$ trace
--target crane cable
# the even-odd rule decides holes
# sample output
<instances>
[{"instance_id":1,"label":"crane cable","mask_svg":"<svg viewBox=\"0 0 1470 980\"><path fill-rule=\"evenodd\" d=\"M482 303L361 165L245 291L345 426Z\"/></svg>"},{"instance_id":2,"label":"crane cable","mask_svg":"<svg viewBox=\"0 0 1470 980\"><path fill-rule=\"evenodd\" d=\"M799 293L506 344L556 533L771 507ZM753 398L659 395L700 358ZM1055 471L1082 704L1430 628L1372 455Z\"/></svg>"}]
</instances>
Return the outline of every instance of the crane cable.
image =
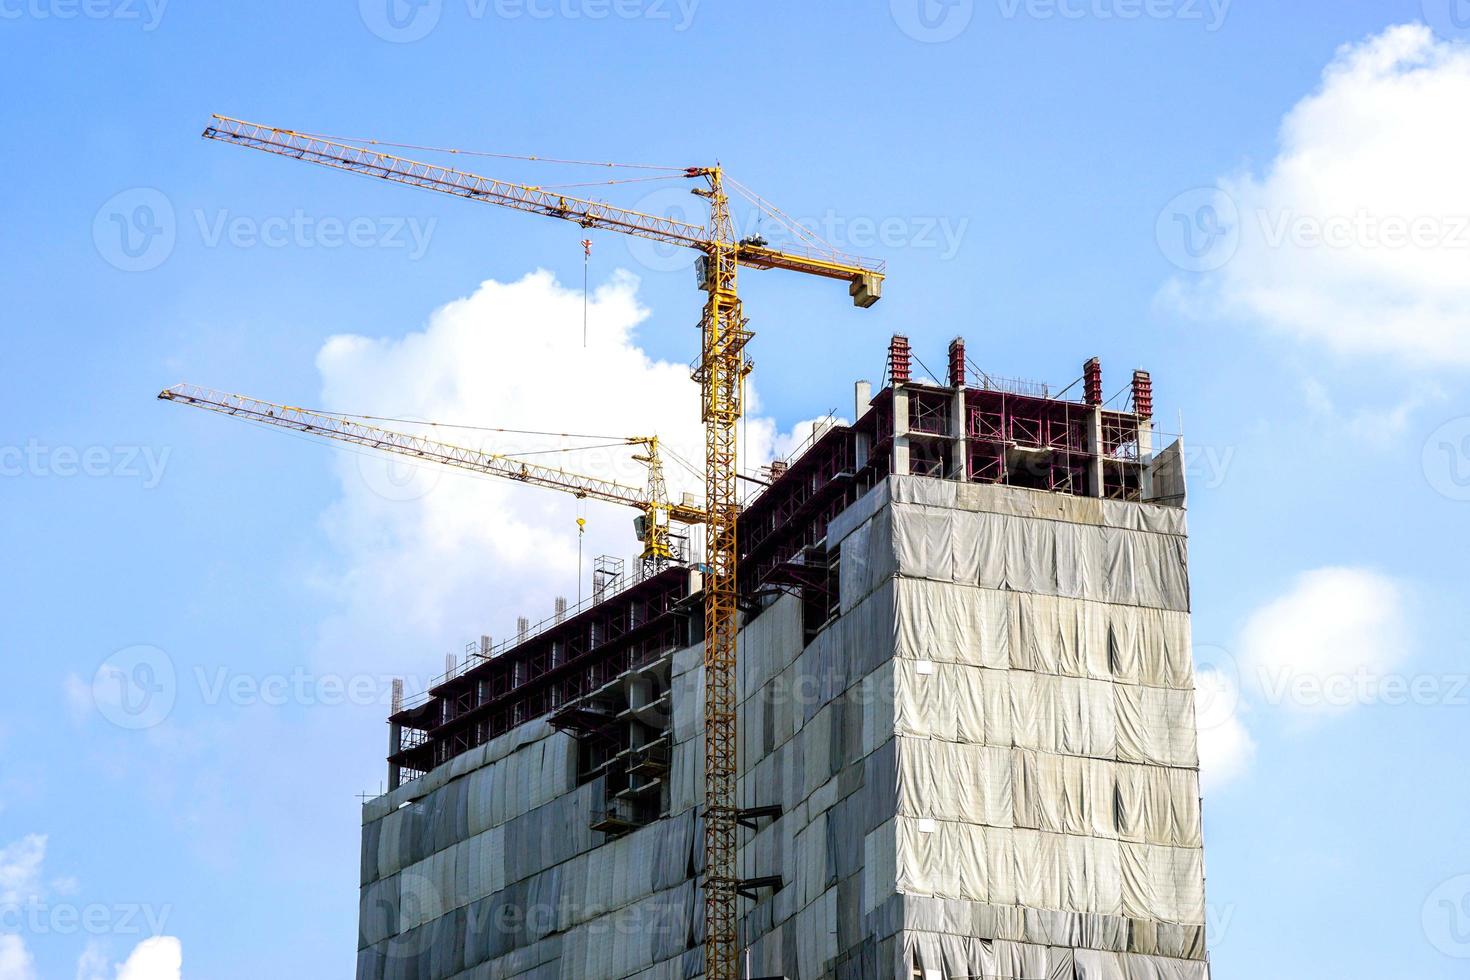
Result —
<instances>
[{"instance_id":1,"label":"crane cable","mask_svg":"<svg viewBox=\"0 0 1470 980\"><path fill-rule=\"evenodd\" d=\"M586 434L448 423L419 419L338 412L318 409L304 408L297 406L297 410L317 415L342 419L353 419L466 430L506 434L604 440L630 445L644 442L642 438L603 434Z\"/></svg>"},{"instance_id":2,"label":"crane cable","mask_svg":"<svg viewBox=\"0 0 1470 980\"><path fill-rule=\"evenodd\" d=\"M772 203L763 198L731 176L725 175L725 181L759 210L767 214L798 238L805 241L808 246L835 256L842 254L841 250L786 214Z\"/></svg>"},{"instance_id":3,"label":"crane cable","mask_svg":"<svg viewBox=\"0 0 1470 980\"><path fill-rule=\"evenodd\" d=\"M586 350L587 344L588 296L588 280L592 242L590 238L580 241L584 251L584 269L583 340L583 346Z\"/></svg>"},{"instance_id":4,"label":"crane cable","mask_svg":"<svg viewBox=\"0 0 1470 980\"><path fill-rule=\"evenodd\" d=\"M532 155L523 155L414 144L350 136L336 136L298 131L292 131L301 136L344 143L352 143L451 154L558 164L662 171L672 173L685 174L689 168L647 164L565 159Z\"/></svg>"}]
</instances>

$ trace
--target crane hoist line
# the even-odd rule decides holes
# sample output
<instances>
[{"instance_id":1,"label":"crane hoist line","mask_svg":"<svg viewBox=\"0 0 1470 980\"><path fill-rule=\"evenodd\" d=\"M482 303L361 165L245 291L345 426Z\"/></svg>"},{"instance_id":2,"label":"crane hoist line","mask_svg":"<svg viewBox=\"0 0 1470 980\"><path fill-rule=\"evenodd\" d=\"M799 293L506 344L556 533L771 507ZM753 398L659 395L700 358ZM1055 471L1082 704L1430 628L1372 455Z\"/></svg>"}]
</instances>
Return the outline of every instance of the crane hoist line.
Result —
<instances>
[{"instance_id":1,"label":"crane hoist line","mask_svg":"<svg viewBox=\"0 0 1470 980\"><path fill-rule=\"evenodd\" d=\"M804 243L777 248L758 236L737 238L721 166L673 168L673 175L700 183L691 190L708 204L709 220L703 225L559 193L557 189L496 179L448 167L404 158L353 142L215 115L203 131L204 138L505 208L567 220L581 227L631 235L700 252L698 287L706 293L700 324L700 353L691 376L701 387L701 416L706 435L703 580L705 639L703 651L705 750L704 846L705 977L709 980L739 980L738 903L741 885L736 864L737 827L741 811L737 798L736 640L739 614L737 584L737 424L743 413L745 383L753 365L744 349L752 338L737 290L738 269L779 269L847 282L853 305L867 309L879 300L886 269L882 262L845 254L801 228L791 228ZM767 214L790 227L784 215L731 179L729 184Z\"/></svg>"}]
</instances>

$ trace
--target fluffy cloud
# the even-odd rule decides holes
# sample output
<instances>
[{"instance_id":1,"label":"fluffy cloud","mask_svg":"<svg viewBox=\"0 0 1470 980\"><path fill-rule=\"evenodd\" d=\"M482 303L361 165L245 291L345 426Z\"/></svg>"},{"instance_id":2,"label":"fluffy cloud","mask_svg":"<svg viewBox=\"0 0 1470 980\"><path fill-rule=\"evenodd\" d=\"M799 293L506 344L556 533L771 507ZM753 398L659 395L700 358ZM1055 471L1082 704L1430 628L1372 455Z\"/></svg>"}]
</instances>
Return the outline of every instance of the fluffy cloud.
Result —
<instances>
[{"instance_id":1,"label":"fluffy cloud","mask_svg":"<svg viewBox=\"0 0 1470 980\"><path fill-rule=\"evenodd\" d=\"M115 973L109 974L106 950L95 941L87 945L79 958L76 973L77 980L150 980L180 980L182 956L180 941L174 937L158 936L141 941L134 949L125 962L117 965ZM47 836L32 834L0 849L0 906L13 906L32 901L44 894L41 878L47 843ZM0 980L37 980L34 959L21 936L0 934ZM63 892L76 886L73 879L62 879L59 883Z\"/></svg>"},{"instance_id":2,"label":"fluffy cloud","mask_svg":"<svg viewBox=\"0 0 1470 980\"><path fill-rule=\"evenodd\" d=\"M339 555L318 580L325 594L347 600L324 625L323 650L345 652L360 666L379 654L378 667L434 674L443 669L442 653L483 632L502 638L512 632L517 614L537 621L550 615L555 595L575 602L578 591L578 537L575 518L586 516L582 584L584 596L594 555L609 554L630 560L639 547L632 534L633 510L503 481L406 463L365 451L340 457L341 495L324 520ZM674 461L676 455L699 468L704 457L697 388L686 364L653 359L637 344L635 329L649 314L637 299L637 279L621 273L595 291L588 308L588 346L583 347L583 296L541 270L513 283L485 282L472 294L435 310L422 330L389 340L344 335L330 339L317 356L326 407L332 410L545 432L608 435L658 434L664 447L670 493L702 495L702 480ZM626 446L531 459L642 487L646 473ZM382 423L494 452L545 450L547 437ZM750 470L803 438L809 424L783 437L771 420L755 416L741 435L743 468ZM566 438L550 445L586 445L592 441Z\"/></svg>"},{"instance_id":3,"label":"fluffy cloud","mask_svg":"<svg viewBox=\"0 0 1470 980\"><path fill-rule=\"evenodd\" d=\"M1404 591L1393 579L1365 568L1329 567L1300 574L1287 593L1259 608L1248 620L1242 633L1242 664L1267 702L1307 714L1333 713L1377 700L1385 688L1385 679L1406 658L1409 647Z\"/></svg>"},{"instance_id":4,"label":"fluffy cloud","mask_svg":"<svg viewBox=\"0 0 1470 980\"><path fill-rule=\"evenodd\" d=\"M35 970L34 961L24 942L18 935L0 935L0 980L36 980L37 975Z\"/></svg>"},{"instance_id":5,"label":"fluffy cloud","mask_svg":"<svg viewBox=\"0 0 1470 980\"><path fill-rule=\"evenodd\" d=\"M126 960L117 969L116 980L180 980L182 961L181 943L176 937L159 936L144 940L138 944Z\"/></svg>"},{"instance_id":6,"label":"fluffy cloud","mask_svg":"<svg viewBox=\"0 0 1470 980\"><path fill-rule=\"evenodd\" d=\"M76 974L76 980L109 980L109 959L107 955L105 945L100 941L94 940L88 943L79 959Z\"/></svg>"},{"instance_id":7,"label":"fluffy cloud","mask_svg":"<svg viewBox=\"0 0 1470 980\"><path fill-rule=\"evenodd\" d=\"M156 936L144 940L137 944L125 961L110 970L105 950L99 945L89 945L78 962L77 980L180 980L182 963L181 943L177 938L169 936Z\"/></svg>"},{"instance_id":8,"label":"fluffy cloud","mask_svg":"<svg viewBox=\"0 0 1470 980\"><path fill-rule=\"evenodd\" d=\"M1161 235L1182 232L1189 243L1176 259L1195 271L1212 270L1190 288L1176 281L1165 292L1193 312L1242 314L1297 337L1350 354L1387 355L1412 365L1470 364L1470 181L1464 180L1464 161L1470 157L1470 129L1455 123L1470 102L1470 46L1440 41L1423 25L1407 25L1341 49L1323 74L1321 86L1291 109L1280 126L1278 154L1262 174L1243 173L1223 180L1211 200L1190 200L1160 225Z\"/></svg>"},{"instance_id":9,"label":"fluffy cloud","mask_svg":"<svg viewBox=\"0 0 1470 980\"><path fill-rule=\"evenodd\" d=\"M0 905L13 905L24 902L42 893L41 871L45 856L47 841L46 835L30 834L0 849Z\"/></svg>"},{"instance_id":10,"label":"fluffy cloud","mask_svg":"<svg viewBox=\"0 0 1470 980\"><path fill-rule=\"evenodd\" d=\"M1242 705L1238 679L1225 663L1196 668L1195 677L1196 701L1196 717L1202 788L1207 792L1217 790L1244 774L1255 756L1255 744L1241 717Z\"/></svg>"},{"instance_id":11,"label":"fluffy cloud","mask_svg":"<svg viewBox=\"0 0 1470 980\"><path fill-rule=\"evenodd\" d=\"M1425 409L1441 404L1446 398L1444 391L1433 383L1417 385L1412 392L1388 405L1340 409L1325 385L1314 378L1308 378L1303 385L1304 400L1312 416L1329 436L1339 436L1380 448L1388 447L1405 435L1412 421Z\"/></svg>"}]
</instances>

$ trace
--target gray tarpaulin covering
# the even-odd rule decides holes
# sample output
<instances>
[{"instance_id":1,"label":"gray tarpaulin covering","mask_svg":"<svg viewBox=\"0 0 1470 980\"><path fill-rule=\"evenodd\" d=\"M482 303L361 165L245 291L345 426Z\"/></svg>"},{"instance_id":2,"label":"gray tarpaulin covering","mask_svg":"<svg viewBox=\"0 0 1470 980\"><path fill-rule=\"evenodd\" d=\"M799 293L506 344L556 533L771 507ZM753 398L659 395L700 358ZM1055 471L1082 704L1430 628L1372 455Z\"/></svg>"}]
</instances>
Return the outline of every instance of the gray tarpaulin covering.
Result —
<instances>
[{"instance_id":1,"label":"gray tarpaulin covering","mask_svg":"<svg viewBox=\"0 0 1470 980\"><path fill-rule=\"evenodd\" d=\"M780 804L782 815L742 834L741 875L781 875L783 886L742 904L752 976L855 980L1206 980L1202 851L1190 656L1184 513L1178 509L908 477L889 479L837 518L828 534L838 551L841 615L804 646L801 602L784 596L745 624L740 641L742 805ZM588 829L606 794L600 781L577 785L575 742L539 721L523 726L364 806L359 979L686 980L702 973L701 833L703 680L698 646L674 653L669 816L614 841Z\"/></svg>"}]
</instances>

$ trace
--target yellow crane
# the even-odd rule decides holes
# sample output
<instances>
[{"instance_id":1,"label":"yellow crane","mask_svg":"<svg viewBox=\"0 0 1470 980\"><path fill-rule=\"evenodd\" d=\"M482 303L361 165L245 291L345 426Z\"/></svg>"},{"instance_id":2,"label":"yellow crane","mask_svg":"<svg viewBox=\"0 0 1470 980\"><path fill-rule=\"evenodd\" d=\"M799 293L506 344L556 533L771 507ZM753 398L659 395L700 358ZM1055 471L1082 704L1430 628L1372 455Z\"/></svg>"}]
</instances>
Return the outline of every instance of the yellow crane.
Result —
<instances>
[{"instance_id":1,"label":"yellow crane","mask_svg":"<svg viewBox=\"0 0 1470 980\"><path fill-rule=\"evenodd\" d=\"M880 299L884 264L844 254L790 224L807 245L777 249L755 235L737 241L722 167L686 167L681 176L704 183L691 191L708 202L711 216L705 226L617 207L602 201L566 196L541 187L500 180L397 156L347 141L215 115L202 133L205 138L486 203L571 221L585 228L613 231L701 252L700 287L707 293L700 325L701 350L692 378L701 384L702 419L706 433L706 566L703 578L705 629L703 664L705 684L705 973L707 980L737 980L739 972L736 843L738 815L736 713L737 559L736 519L738 514L736 427L743 411L744 382L752 367L745 349L752 336L737 293L738 268L781 269L847 282L854 305L865 309ZM771 214L781 215L730 180L731 184Z\"/></svg>"},{"instance_id":2,"label":"yellow crane","mask_svg":"<svg viewBox=\"0 0 1470 980\"><path fill-rule=\"evenodd\" d=\"M623 437L625 444L643 449L632 457L648 469L647 485L642 489L557 468L528 463L510 455L489 453L369 424L350 417L270 402L184 383L162 390L157 398L253 422L433 463L568 493L580 499L592 499L634 507L642 512L635 526L643 546L642 559L659 567L675 558L670 524L703 525L707 518L704 509L689 503L669 503L656 435Z\"/></svg>"}]
</instances>

